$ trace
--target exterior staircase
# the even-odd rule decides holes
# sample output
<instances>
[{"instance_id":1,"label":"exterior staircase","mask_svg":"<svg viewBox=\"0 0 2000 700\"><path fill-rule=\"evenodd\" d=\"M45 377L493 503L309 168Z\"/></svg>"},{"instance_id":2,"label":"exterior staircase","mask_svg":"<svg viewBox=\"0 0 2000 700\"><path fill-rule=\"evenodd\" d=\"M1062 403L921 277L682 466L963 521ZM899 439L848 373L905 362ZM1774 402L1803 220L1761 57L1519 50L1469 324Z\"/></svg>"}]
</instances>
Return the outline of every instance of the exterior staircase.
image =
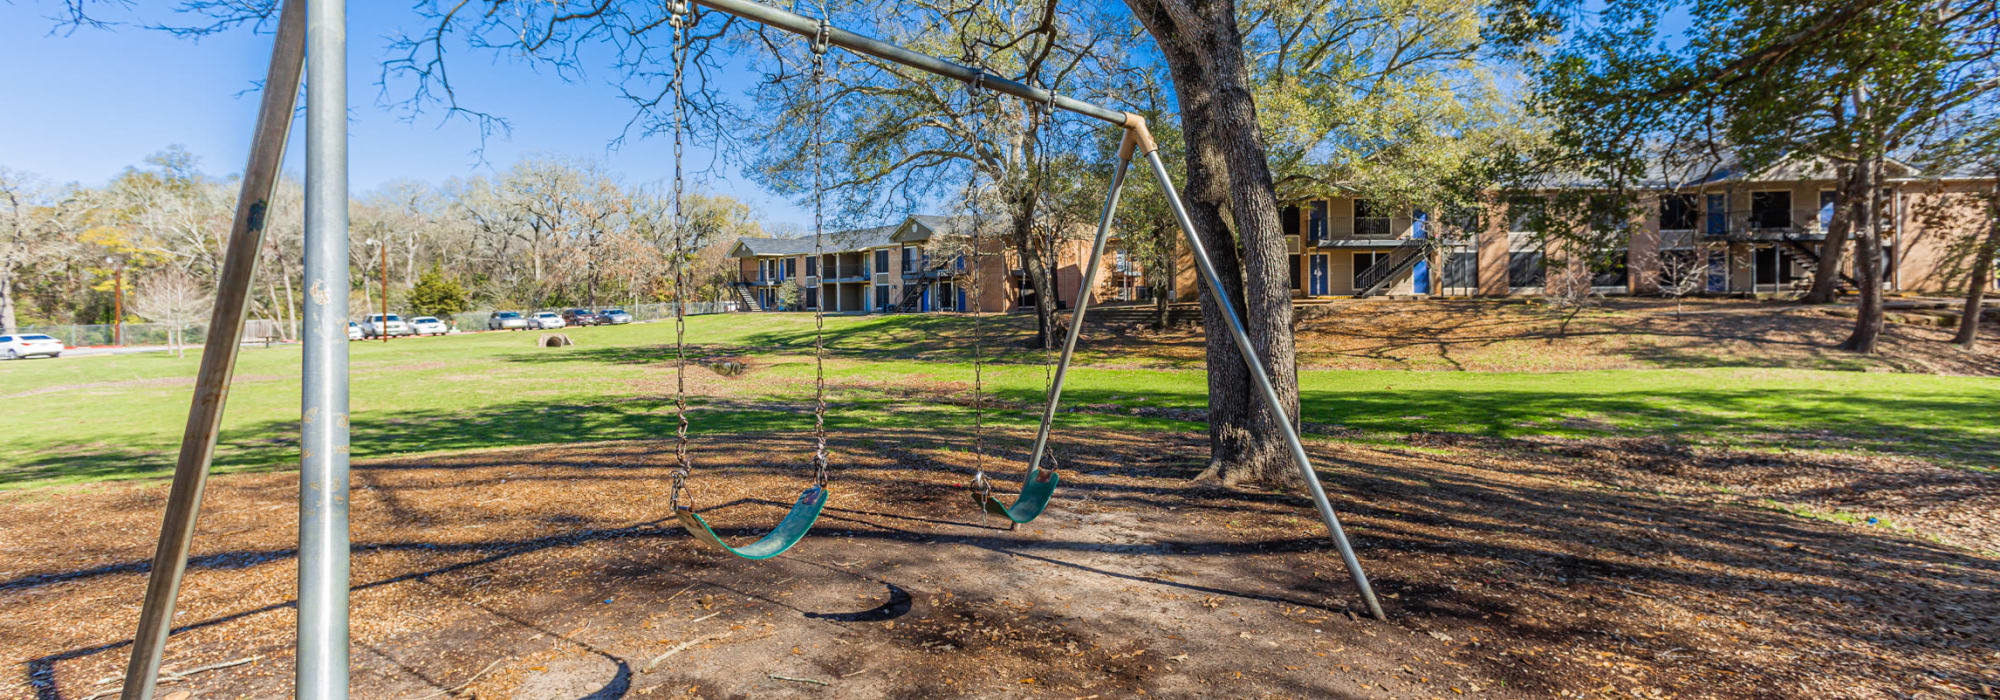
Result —
<instances>
[{"instance_id":1,"label":"exterior staircase","mask_svg":"<svg viewBox=\"0 0 2000 700\"><path fill-rule=\"evenodd\" d=\"M902 295L895 307L895 313L910 313L920 311L923 290L929 287L929 283L938 277L940 272L950 266L950 259L928 266L915 276L906 278ZM935 300L933 307L938 308L943 305L943 300ZM915 283L911 284L912 279Z\"/></svg>"},{"instance_id":2,"label":"exterior staircase","mask_svg":"<svg viewBox=\"0 0 2000 700\"><path fill-rule=\"evenodd\" d=\"M1802 278L1805 285L1809 288L1812 280L1817 276L1820 259L1819 251L1814 247L1810 247L1797 240L1787 238L1783 242L1788 249L1804 257L1809 261L1806 266L1808 271ZM1849 272L1843 271L1839 274L1839 283L1835 285L1838 291L1847 291L1859 288L1858 284Z\"/></svg>"},{"instance_id":3,"label":"exterior staircase","mask_svg":"<svg viewBox=\"0 0 2000 700\"><path fill-rule=\"evenodd\" d=\"M758 301L757 296L747 283L739 281L732 285L740 309L751 312L761 312L765 310Z\"/></svg>"},{"instance_id":4,"label":"exterior staircase","mask_svg":"<svg viewBox=\"0 0 2000 700\"><path fill-rule=\"evenodd\" d=\"M1388 287L1404 273L1411 269L1418 262L1426 258L1431 250L1430 239L1406 239L1392 251L1390 259L1371 268L1357 280L1358 289L1355 296L1364 298L1376 295Z\"/></svg>"}]
</instances>

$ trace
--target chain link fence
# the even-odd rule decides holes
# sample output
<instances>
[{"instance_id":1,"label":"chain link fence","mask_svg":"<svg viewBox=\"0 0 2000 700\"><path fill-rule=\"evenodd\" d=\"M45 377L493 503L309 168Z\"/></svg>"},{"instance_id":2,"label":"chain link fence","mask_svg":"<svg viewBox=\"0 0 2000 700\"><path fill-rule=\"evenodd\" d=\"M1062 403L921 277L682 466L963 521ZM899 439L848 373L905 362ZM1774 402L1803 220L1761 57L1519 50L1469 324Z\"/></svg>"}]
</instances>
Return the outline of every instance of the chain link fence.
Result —
<instances>
[{"instance_id":1,"label":"chain link fence","mask_svg":"<svg viewBox=\"0 0 2000 700\"><path fill-rule=\"evenodd\" d=\"M173 324L139 323L126 323L118 330L111 324L70 325L25 325L18 328L21 334L39 333L54 337L68 347L103 346L122 344L116 341L121 334L123 345L132 346L167 345ZM189 345L200 345L206 341L207 324L190 324L182 327L182 342ZM254 336L246 333L246 340Z\"/></svg>"},{"instance_id":2,"label":"chain link fence","mask_svg":"<svg viewBox=\"0 0 2000 700\"><path fill-rule=\"evenodd\" d=\"M67 347L110 346L166 346L173 324L143 323L124 323L120 329L110 324L47 325L22 325L19 334L45 334L60 340ZM292 333L286 324L260 319L249 319L242 337L245 343L281 342ZM654 303L620 307L632 316L635 322L648 322L673 318L673 303ZM488 318L495 311L476 311L456 314L447 319L459 332L485 331ZM725 313L739 310L735 301L688 303L685 314L690 316ZM208 328L206 323L182 325L182 344L198 347L206 342Z\"/></svg>"}]
</instances>

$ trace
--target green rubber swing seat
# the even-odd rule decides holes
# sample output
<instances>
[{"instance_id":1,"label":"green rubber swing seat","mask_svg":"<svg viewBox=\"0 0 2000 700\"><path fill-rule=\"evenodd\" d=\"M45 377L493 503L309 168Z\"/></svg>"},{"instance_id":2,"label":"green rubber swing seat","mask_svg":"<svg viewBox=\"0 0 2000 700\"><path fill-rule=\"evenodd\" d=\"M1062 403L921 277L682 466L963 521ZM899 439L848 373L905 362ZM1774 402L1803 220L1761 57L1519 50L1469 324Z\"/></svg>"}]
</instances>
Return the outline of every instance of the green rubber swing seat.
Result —
<instances>
[{"instance_id":1,"label":"green rubber swing seat","mask_svg":"<svg viewBox=\"0 0 2000 700\"><path fill-rule=\"evenodd\" d=\"M974 492L973 499L989 514L1006 518L1013 524L1027 523L1038 517L1046 508L1059 482L1059 476L1053 469L1031 474L1026 480L1021 491L1013 504L1009 505L992 496L990 492Z\"/></svg>"},{"instance_id":2,"label":"green rubber swing seat","mask_svg":"<svg viewBox=\"0 0 2000 700\"><path fill-rule=\"evenodd\" d=\"M723 541L700 515L687 506L676 507L676 514L683 527L699 540L715 548L744 559L753 560L765 560L783 553L799 542L812 528L827 502L828 492L824 486L815 486L804 491L784 518L769 532L757 540L741 547L734 547Z\"/></svg>"}]
</instances>

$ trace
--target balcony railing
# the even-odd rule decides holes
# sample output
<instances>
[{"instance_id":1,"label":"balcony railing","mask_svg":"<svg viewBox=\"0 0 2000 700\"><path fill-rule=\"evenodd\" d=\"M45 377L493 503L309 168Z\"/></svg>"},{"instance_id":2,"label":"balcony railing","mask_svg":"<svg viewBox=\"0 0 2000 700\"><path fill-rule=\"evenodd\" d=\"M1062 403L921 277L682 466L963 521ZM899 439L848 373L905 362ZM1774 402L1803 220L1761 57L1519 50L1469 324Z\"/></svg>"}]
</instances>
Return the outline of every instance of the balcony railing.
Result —
<instances>
[{"instance_id":1,"label":"balcony railing","mask_svg":"<svg viewBox=\"0 0 2000 700\"><path fill-rule=\"evenodd\" d=\"M1815 241L1824 239L1826 231L1817 218L1801 220L1794 211L1789 218L1761 211L1731 211L1722 222L1703 216L1697 222L1697 234L1704 239L1736 241Z\"/></svg>"}]
</instances>

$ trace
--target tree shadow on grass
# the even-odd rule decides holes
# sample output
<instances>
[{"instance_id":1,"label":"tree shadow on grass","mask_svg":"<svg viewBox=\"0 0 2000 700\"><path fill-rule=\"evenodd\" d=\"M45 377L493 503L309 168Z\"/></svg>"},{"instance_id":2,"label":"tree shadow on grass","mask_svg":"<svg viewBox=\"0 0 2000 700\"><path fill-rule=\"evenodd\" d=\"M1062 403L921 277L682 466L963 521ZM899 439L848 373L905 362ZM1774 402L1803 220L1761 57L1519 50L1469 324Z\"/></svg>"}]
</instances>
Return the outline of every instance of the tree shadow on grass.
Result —
<instances>
[{"instance_id":1,"label":"tree shadow on grass","mask_svg":"<svg viewBox=\"0 0 2000 700\"><path fill-rule=\"evenodd\" d=\"M1923 458L1966 467L2000 464L2000 432L1988 418L2000 391L1979 384L1912 395L1791 387L1782 390L1705 385L1614 391L1568 391L1540 386L1511 390L1313 388L1301 392L1305 423L1341 426L1383 436L1440 430L1495 437L1539 435L1643 436L1793 448L1838 448ZM644 439L672 435L676 424L669 396L645 395L589 401L516 401L467 410L428 409L353 415L351 441L355 458L598 440ZM1056 429L1183 429L1204 419L1205 382L1194 373L1144 373L1137 382L1130 373L1097 374L1079 369L1066 389ZM38 456L0 469L0 488L52 480L89 481L163 475L172 469L173 447L162 435L129 435L88 442L20 436L24 453ZM954 389L919 388L893 392L874 386L836 387L828 421L835 427L911 428L925 426L962 434L970 429L971 417ZM697 439L804 430L811 424L806 401L695 397L692 406ZM297 464L297 422L288 418L233 426L221 432L215 465L221 471L279 468ZM987 389L998 405L1039 406L1044 399L1038 382L1018 382ZM1018 423L1031 417L995 411L987 420ZM1562 422L1575 415L1594 418L1577 428Z\"/></svg>"}]
</instances>

